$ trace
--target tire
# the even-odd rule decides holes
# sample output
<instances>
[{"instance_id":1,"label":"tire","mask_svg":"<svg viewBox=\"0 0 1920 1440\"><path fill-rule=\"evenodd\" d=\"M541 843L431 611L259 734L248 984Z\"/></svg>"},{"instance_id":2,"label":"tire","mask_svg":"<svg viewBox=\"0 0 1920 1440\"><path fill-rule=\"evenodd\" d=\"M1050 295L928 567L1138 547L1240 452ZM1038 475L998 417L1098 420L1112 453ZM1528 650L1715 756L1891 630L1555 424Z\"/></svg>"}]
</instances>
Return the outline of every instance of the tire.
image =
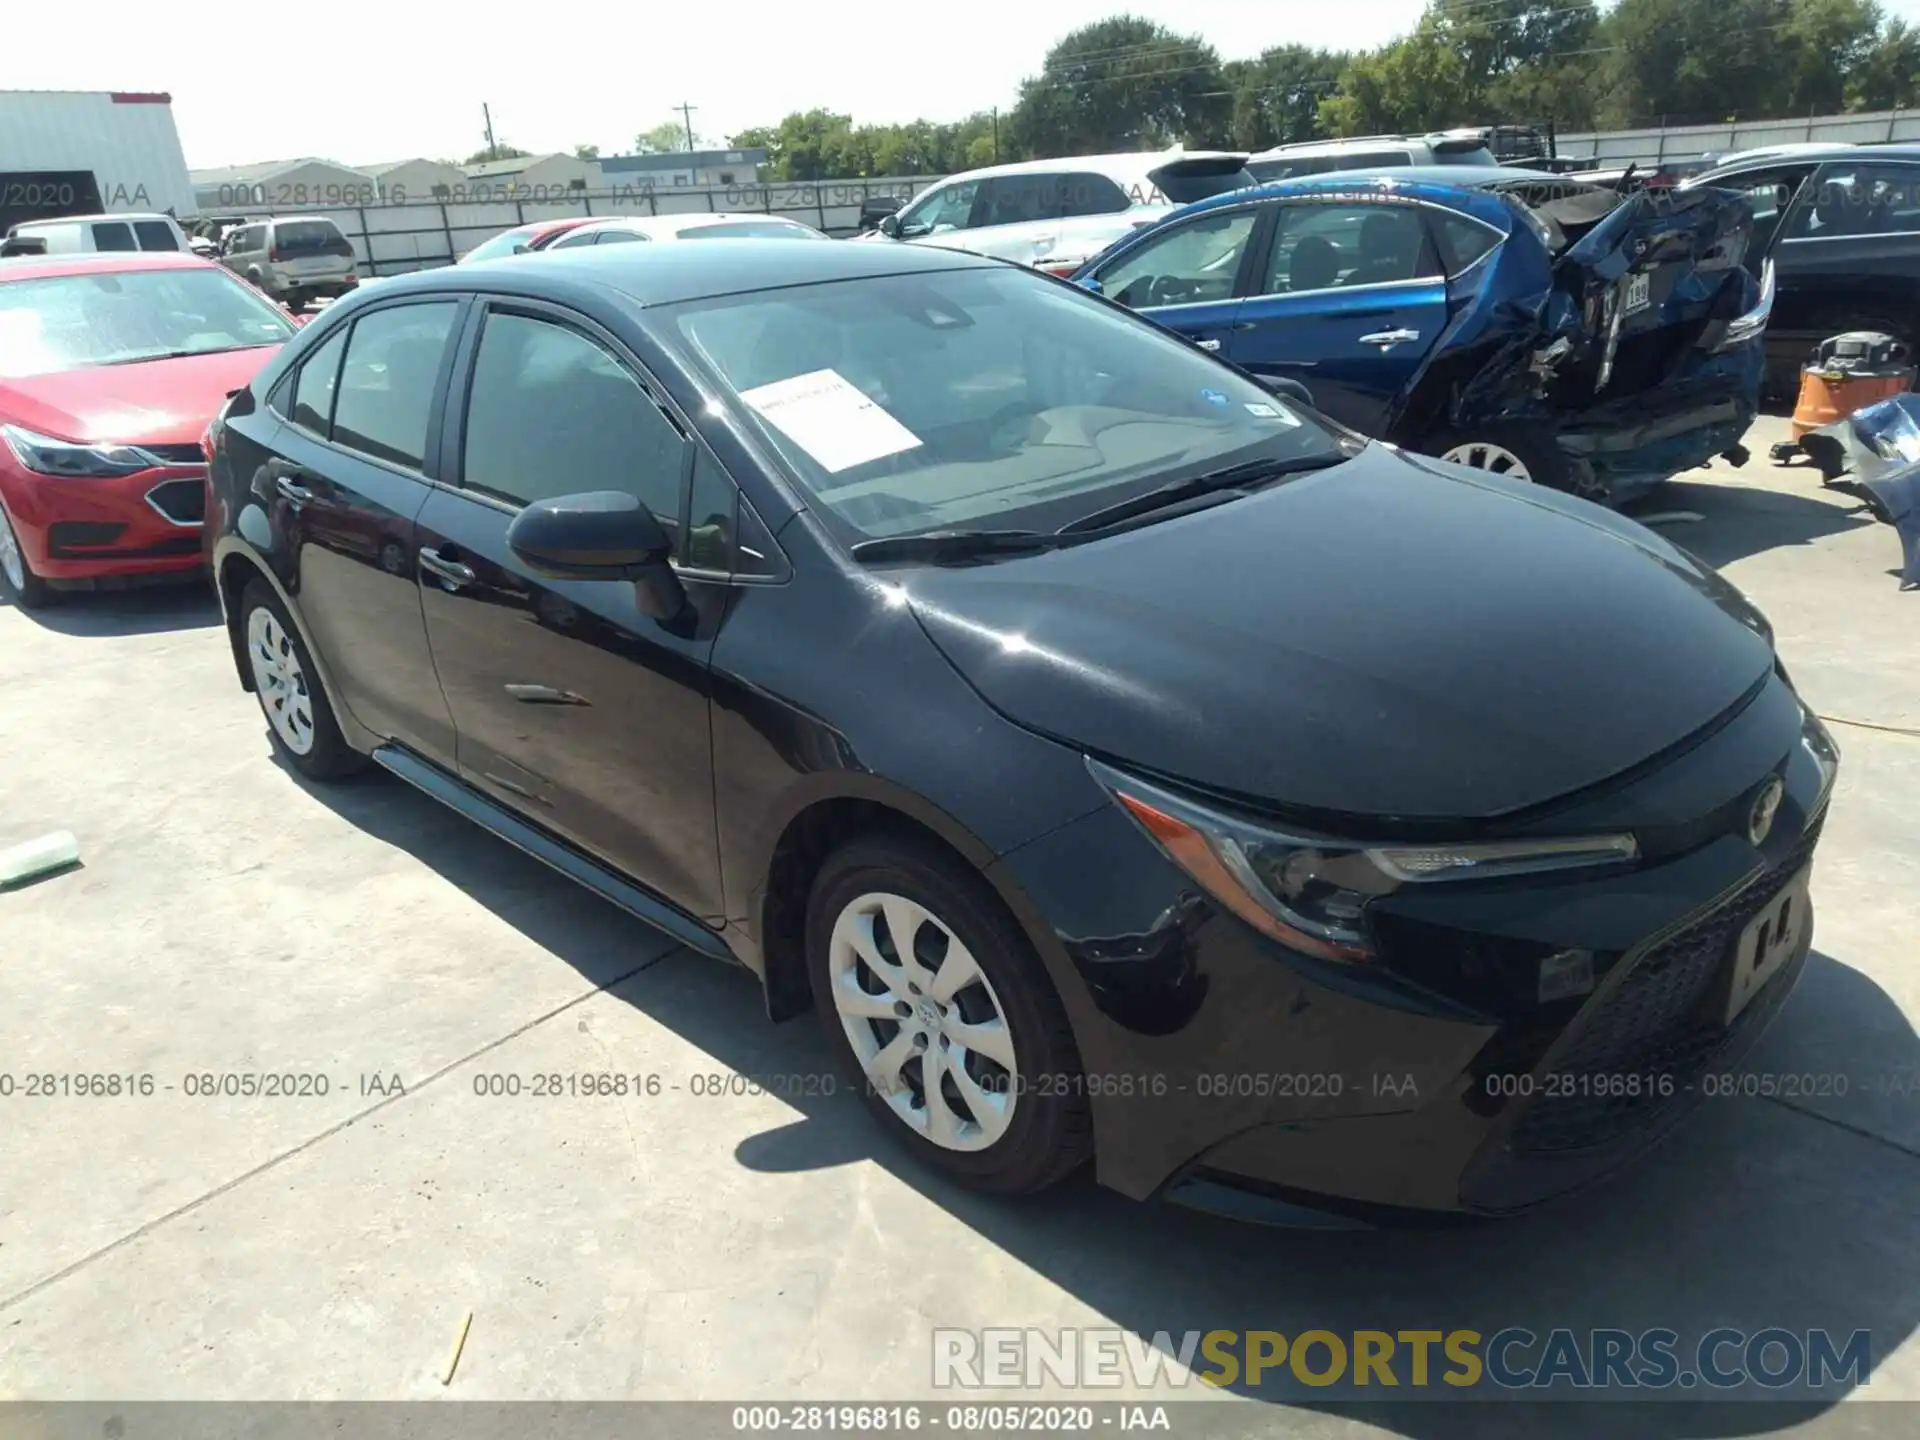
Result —
<instances>
[{"instance_id":1,"label":"tire","mask_svg":"<svg viewBox=\"0 0 1920 1440\"><path fill-rule=\"evenodd\" d=\"M44 579L34 573L19 545L4 507L0 505L0 595L22 610L42 609L52 603L56 594Z\"/></svg>"},{"instance_id":2,"label":"tire","mask_svg":"<svg viewBox=\"0 0 1920 1440\"><path fill-rule=\"evenodd\" d=\"M256 693L276 751L285 763L307 778L320 781L340 780L364 768L367 761L344 740L312 658L280 599L264 583L256 580L247 586L242 597L238 623Z\"/></svg>"},{"instance_id":3,"label":"tire","mask_svg":"<svg viewBox=\"0 0 1920 1440\"><path fill-rule=\"evenodd\" d=\"M1434 457L1570 493L1583 493L1572 460L1555 444L1549 432L1525 425L1496 424L1467 427L1458 431L1436 431L1417 447ZM1596 498L1591 492L1585 498Z\"/></svg>"},{"instance_id":4,"label":"tire","mask_svg":"<svg viewBox=\"0 0 1920 1440\"><path fill-rule=\"evenodd\" d=\"M817 1011L833 1049L879 1123L920 1160L968 1188L1007 1196L1039 1192L1075 1171L1092 1153L1092 1130L1077 1048L1060 999L1024 933L981 876L918 836L881 832L852 840L825 861L812 886L806 921L806 956ZM892 938L896 924L914 929L915 970L902 966ZM926 1102L927 1056L942 1058L938 1113ZM969 956L975 965L948 982L946 970ZM883 974L866 957L875 955L892 974ZM955 1052L962 1056L957 1075L949 1068Z\"/></svg>"},{"instance_id":5,"label":"tire","mask_svg":"<svg viewBox=\"0 0 1920 1440\"><path fill-rule=\"evenodd\" d=\"M291 312L297 314L305 310L309 302L310 297L301 292L291 291L281 298L281 303Z\"/></svg>"}]
</instances>

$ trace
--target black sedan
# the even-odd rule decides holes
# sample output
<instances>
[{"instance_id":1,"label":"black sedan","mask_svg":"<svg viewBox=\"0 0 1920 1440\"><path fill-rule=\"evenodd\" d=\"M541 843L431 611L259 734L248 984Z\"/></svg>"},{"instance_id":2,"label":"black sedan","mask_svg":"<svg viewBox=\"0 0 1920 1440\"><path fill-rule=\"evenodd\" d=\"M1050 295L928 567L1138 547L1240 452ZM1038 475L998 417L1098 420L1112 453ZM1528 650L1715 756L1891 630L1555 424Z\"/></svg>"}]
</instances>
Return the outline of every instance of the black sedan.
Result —
<instances>
[{"instance_id":1,"label":"black sedan","mask_svg":"<svg viewBox=\"0 0 1920 1440\"><path fill-rule=\"evenodd\" d=\"M1370 444L1101 298L1001 262L932 248L746 242L722 246L616 247L400 276L329 309L232 400L211 429L209 543L241 684L257 694L284 762L311 780L340 779L370 759L689 945L757 973L775 1019L815 1010L879 1123L940 1170L997 1192L1035 1191L1091 1160L1109 1186L1201 1204L1512 1211L1604 1172L1660 1134L1782 1006L1809 949L1808 873L1837 762L1832 743L1776 664L1767 623L1709 568L1627 520L1570 497Z\"/></svg>"}]
</instances>

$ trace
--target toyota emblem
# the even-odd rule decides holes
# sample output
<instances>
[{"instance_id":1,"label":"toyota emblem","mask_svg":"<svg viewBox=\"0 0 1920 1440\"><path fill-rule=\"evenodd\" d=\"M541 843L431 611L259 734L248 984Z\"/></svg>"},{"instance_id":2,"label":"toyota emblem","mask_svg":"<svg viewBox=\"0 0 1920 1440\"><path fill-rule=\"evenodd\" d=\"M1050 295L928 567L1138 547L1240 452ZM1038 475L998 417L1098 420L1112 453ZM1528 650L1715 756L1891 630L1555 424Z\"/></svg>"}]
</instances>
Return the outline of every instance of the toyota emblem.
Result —
<instances>
[{"instance_id":1,"label":"toyota emblem","mask_svg":"<svg viewBox=\"0 0 1920 1440\"><path fill-rule=\"evenodd\" d=\"M1764 843L1770 833L1784 794L1784 783L1778 775L1769 778L1756 796L1750 808L1747 821L1747 835L1751 843L1757 847Z\"/></svg>"}]
</instances>

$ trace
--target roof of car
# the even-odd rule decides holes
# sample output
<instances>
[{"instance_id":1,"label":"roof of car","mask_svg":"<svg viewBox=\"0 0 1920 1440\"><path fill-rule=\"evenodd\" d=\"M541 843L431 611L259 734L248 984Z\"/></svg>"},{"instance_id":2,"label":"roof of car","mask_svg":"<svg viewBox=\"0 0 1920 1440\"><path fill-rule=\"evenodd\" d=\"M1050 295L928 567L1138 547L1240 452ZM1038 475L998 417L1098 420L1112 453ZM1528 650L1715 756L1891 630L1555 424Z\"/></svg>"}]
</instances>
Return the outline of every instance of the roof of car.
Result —
<instances>
[{"instance_id":1,"label":"roof of car","mask_svg":"<svg viewBox=\"0 0 1920 1440\"><path fill-rule=\"evenodd\" d=\"M1434 166L1359 170L1277 181L1212 196L1176 210L1155 224L1165 224L1174 218L1253 201L1293 197L1381 196L1440 205L1505 229L1506 203L1478 185L1458 183L1454 172L1490 174L1489 167ZM1519 172L1523 178L1560 179L1535 172ZM1445 183L1427 177L1444 174ZM1517 173L1501 169L1503 175Z\"/></svg>"},{"instance_id":2,"label":"roof of car","mask_svg":"<svg viewBox=\"0 0 1920 1440\"><path fill-rule=\"evenodd\" d=\"M220 270L219 266L185 251L116 251L48 256L33 255L12 257L0 261L0 283L16 280L59 277L92 273L112 273L172 269Z\"/></svg>"},{"instance_id":3,"label":"roof of car","mask_svg":"<svg viewBox=\"0 0 1920 1440\"><path fill-rule=\"evenodd\" d=\"M948 177L948 181L973 181L1011 175L1081 171L1102 174L1125 183L1136 182L1157 166L1181 159L1245 158L1245 152L1169 150L1061 157L1014 162L972 170Z\"/></svg>"},{"instance_id":4,"label":"roof of car","mask_svg":"<svg viewBox=\"0 0 1920 1440\"><path fill-rule=\"evenodd\" d=\"M159 221L169 223L177 223L172 216L157 212L131 212L109 213L94 213L67 215L19 222L12 226L10 233L19 233L61 225L112 221L135 222Z\"/></svg>"},{"instance_id":5,"label":"roof of car","mask_svg":"<svg viewBox=\"0 0 1920 1440\"><path fill-rule=\"evenodd\" d=\"M1535 181L1567 184L1573 177L1515 166L1504 166L1431 164L1383 169L1375 167L1333 172L1299 179L1327 180L1380 179L1436 185L1482 188L1509 181Z\"/></svg>"},{"instance_id":6,"label":"roof of car","mask_svg":"<svg viewBox=\"0 0 1920 1440\"><path fill-rule=\"evenodd\" d=\"M1004 262L960 251L909 244L796 244L792 240L741 238L718 244L592 246L568 249L537 256L514 256L398 275L382 282L377 294L484 288L489 277L512 282L507 288L535 293L546 286L588 284L615 290L644 305L663 305L713 296L860 278L1004 266Z\"/></svg>"},{"instance_id":7,"label":"roof of car","mask_svg":"<svg viewBox=\"0 0 1920 1440\"><path fill-rule=\"evenodd\" d=\"M597 217L586 224L574 228L581 231L601 229L627 230L650 236L672 235L685 230L703 228L722 223L749 221L769 221L805 230L813 229L802 222L764 212L691 212L675 214Z\"/></svg>"},{"instance_id":8,"label":"roof of car","mask_svg":"<svg viewBox=\"0 0 1920 1440\"><path fill-rule=\"evenodd\" d=\"M1883 158L1906 162L1920 161L1920 144L1877 144L1869 145L1837 143L1790 150L1781 147L1767 147L1734 155L1683 182L1688 187L1711 182L1710 177L1721 174L1737 174L1756 167L1768 166L1789 160L1802 163L1835 160L1855 160L1866 164Z\"/></svg>"}]
</instances>

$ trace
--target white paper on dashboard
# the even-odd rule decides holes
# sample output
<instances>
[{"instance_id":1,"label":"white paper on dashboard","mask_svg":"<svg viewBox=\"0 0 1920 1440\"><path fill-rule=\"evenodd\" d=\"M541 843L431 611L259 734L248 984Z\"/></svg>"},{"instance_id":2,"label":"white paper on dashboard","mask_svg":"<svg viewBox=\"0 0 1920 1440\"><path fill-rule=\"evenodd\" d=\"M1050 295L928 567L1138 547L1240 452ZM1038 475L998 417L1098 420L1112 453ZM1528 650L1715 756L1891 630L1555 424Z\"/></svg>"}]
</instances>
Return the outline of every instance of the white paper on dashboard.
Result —
<instances>
[{"instance_id":1,"label":"white paper on dashboard","mask_svg":"<svg viewBox=\"0 0 1920 1440\"><path fill-rule=\"evenodd\" d=\"M836 473L866 462L920 446L922 441L878 404L832 369L822 369L744 391L740 397L814 458L827 472Z\"/></svg>"}]
</instances>

